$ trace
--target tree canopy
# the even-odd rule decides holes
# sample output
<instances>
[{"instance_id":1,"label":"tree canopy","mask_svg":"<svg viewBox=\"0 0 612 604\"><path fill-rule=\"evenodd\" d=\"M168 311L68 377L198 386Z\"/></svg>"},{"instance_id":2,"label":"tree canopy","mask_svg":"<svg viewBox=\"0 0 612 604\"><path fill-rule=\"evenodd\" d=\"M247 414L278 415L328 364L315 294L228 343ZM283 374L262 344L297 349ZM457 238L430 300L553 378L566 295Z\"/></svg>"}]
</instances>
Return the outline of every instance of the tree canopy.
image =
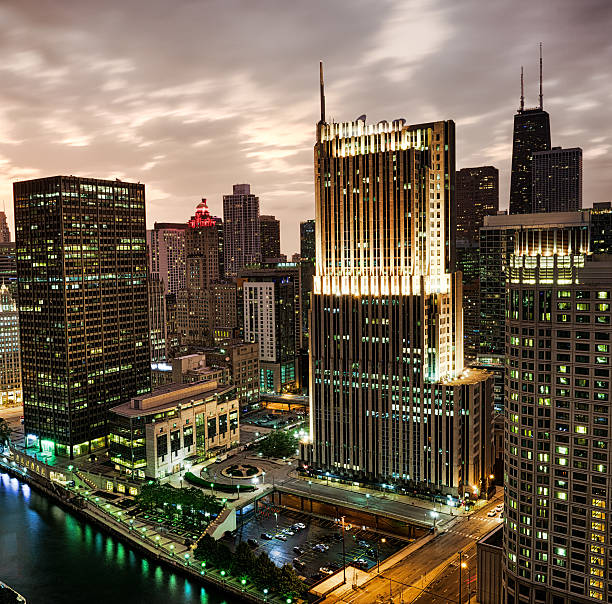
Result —
<instances>
[{"instance_id":1,"label":"tree canopy","mask_svg":"<svg viewBox=\"0 0 612 604\"><path fill-rule=\"evenodd\" d=\"M298 447L298 441L292 432L277 430L268 434L258 445L258 450L264 457L274 457L278 458L294 456Z\"/></svg>"}]
</instances>

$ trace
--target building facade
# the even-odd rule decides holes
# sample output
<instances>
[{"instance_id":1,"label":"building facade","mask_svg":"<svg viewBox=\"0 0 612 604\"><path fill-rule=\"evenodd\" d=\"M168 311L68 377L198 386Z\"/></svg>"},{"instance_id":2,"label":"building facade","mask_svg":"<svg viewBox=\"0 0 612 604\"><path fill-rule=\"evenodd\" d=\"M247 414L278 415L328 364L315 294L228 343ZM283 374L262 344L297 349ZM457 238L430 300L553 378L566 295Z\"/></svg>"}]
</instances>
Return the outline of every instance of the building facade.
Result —
<instances>
[{"instance_id":1,"label":"building facade","mask_svg":"<svg viewBox=\"0 0 612 604\"><path fill-rule=\"evenodd\" d=\"M248 265L255 264L261 262L260 227L259 198L250 192L250 184L238 184L233 186L233 194L223 196L224 247L225 269L226 276L231 277L237 276L240 270Z\"/></svg>"},{"instance_id":2,"label":"building facade","mask_svg":"<svg viewBox=\"0 0 612 604\"><path fill-rule=\"evenodd\" d=\"M260 234L261 258L263 261L270 260L277 260L281 257L280 238L280 222L275 216L267 215L260 215Z\"/></svg>"},{"instance_id":3,"label":"building facade","mask_svg":"<svg viewBox=\"0 0 612 604\"><path fill-rule=\"evenodd\" d=\"M187 227L186 223L155 223L154 229L147 231L147 239L149 254L149 267L152 275L161 278L164 283L166 294L176 294L186 286L186 256L185 233Z\"/></svg>"},{"instance_id":4,"label":"building facade","mask_svg":"<svg viewBox=\"0 0 612 604\"><path fill-rule=\"evenodd\" d=\"M533 213L541 213L576 211L582 209L582 148L568 148L554 147L550 150L533 153L532 170L533 192Z\"/></svg>"},{"instance_id":5,"label":"building facade","mask_svg":"<svg viewBox=\"0 0 612 604\"><path fill-rule=\"evenodd\" d=\"M256 269L245 269L239 274L243 280L244 327L244 342L256 342L259 348L260 392L279 393L295 387L297 379L297 357L302 344L301 315L301 286L299 265L288 263L282 263Z\"/></svg>"},{"instance_id":6,"label":"building facade","mask_svg":"<svg viewBox=\"0 0 612 604\"><path fill-rule=\"evenodd\" d=\"M612 535L610 521L612 494L610 415L610 374L612 262L609 257L588 255L588 228L553 226L538 233L517 232L507 281L507 367L505 444L504 602L567 604L590 602L610 602L612 598L612 577L610 570Z\"/></svg>"},{"instance_id":7,"label":"building facade","mask_svg":"<svg viewBox=\"0 0 612 604\"><path fill-rule=\"evenodd\" d=\"M316 256L315 219L300 222L300 255L301 259L310 260L314 263Z\"/></svg>"},{"instance_id":8,"label":"building facade","mask_svg":"<svg viewBox=\"0 0 612 604\"><path fill-rule=\"evenodd\" d=\"M112 409L112 424L110 438L110 457L116 469L136 478L160 479L185 469L193 463L223 452L239 443L239 408L231 386L220 386L214 381L193 384L174 384L162 387L147 395L136 397L130 401Z\"/></svg>"},{"instance_id":9,"label":"building facade","mask_svg":"<svg viewBox=\"0 0 612 604\"><path fill-rule=\"evenodd\" d=\"M9 243L0 243L0 284L5 284L15 299L17 295L17 279L16 256L16 245L14 241Z\"/></svg>"},{"instance_id":10,"label":"building facade","mask_svg":"<svg viewBox=\"0 0 612 604\"><path fill-rule=\"evenodd\" d=\"M0 287L0 406L17 406L22 404L22 394L19 333L19 318L16 304L7 286L3 283Z\"/></svg>"},{"instance_id":11,"label":"building facade","mask_svg":"<svg viewBox=\"0 0 612 604\"><path fill-rule=\"evenodd\" d=\"M168 358L167 343L166 316L166 299L163 280L161 278L149 275L148 281L149 297L149 327L150 333L151 363L158 363L163 362Z\"/></svg>"},{"instance_id":12,"label":"building facade","mask_svg":"<svg viewBox=\"0 0 612 604\"><path fill-rule=\"evenodd\" d=\"M483 224L485 216L496 215L499 209L499 174L498 169L492 166L481 166L483 167L465 168L458 171L456 177L457 231L457 240L463 240L478 244L478 237L479 229Z\"/></svg>"},{"instance_id":13,"label":"building facade","mask_svg":"<svg viewBox=\"0 0 612 604\"><path fill-rule=\"evenodd\" d=\"M592 209L588 210L590 216L591 230L591 251L595 254L612 254L612 202L594 202Z\"/></svg>"},{"instance_id":14,"label":"building facade","mask_svg":"<svg viewBox=\"0 0 612 604\"><path fill-rule=\"evenodd\" d=\"M44 453L77 456L106 445L109 428L108 409L150 390L150 351L144 185L119 181L109 181L69 176L59 176L14 183L20 333L25 431L29 445L37 443Z\"/></svg>"},{"instance_id":15,"label":"building facade","mask_svg":"<svg viewBox=\"0 0 612 604\"><path fill-rule=\"evenodd\" d=\"M490 431L491 382L487 373L476 370L464 371L461 296L461 279L452 271L455 261L455 155L454 122L444 121L408 126L404 120L367 125L364 119L346 123L327 123L323 116L318 125L315 152L316 236L316 266L311 307L310 336L310 464L333 473L388 483L404 484L425 492L465 498L486 488L492 461L492 439Z\"/></svg>"}]
</instances>

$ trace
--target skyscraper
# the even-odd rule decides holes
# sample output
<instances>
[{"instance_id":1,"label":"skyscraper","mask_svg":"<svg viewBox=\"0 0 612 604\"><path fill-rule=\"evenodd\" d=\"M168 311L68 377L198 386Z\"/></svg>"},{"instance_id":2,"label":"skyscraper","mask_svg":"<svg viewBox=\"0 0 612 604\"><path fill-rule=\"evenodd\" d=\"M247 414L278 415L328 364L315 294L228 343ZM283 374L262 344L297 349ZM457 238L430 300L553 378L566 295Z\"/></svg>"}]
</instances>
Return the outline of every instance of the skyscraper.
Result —
<instances>
[{"instance_id":1,"label":"skyscraper","mask_svg":"<svg viewBox=\"0 0 612 604\"><path fill-rule=\"evenodd\" d=\"M167 294L177 294L180 290L185 288L186 280L186 265L185 232L187 227L186 223L155 223L154 229L147 231L147 240L149 252L149 265L151 274L162 279Z\"/></svg>"},{"instance_id":2,"label":"skyscraper","mask_svg":"<svg viewBox=\"0 0 612 604\"><path fill-rule=\"evenodd\" d=\"M250 192L250 184L238 184L233 186L233 194L223 196L224 247L225 269L226 276L235 277L242 268L248 265L258 263L261 259L259 198Z\"/></svg>"},{"instance_id":3,"label":"skyscraper","mask_svg":"<svg viewBox=\"0 0 612 604\"><path fill-rule=\"evenodd\" d=\"M3 282L0 286L0 406L22 405L22 393L20 359L19 320L16 304L7 286Z\"/></svg>"},{"instance_id":4,"label":"skyscraper","mask_svg":"<svg viewBox=\"0 0 612 604\"><path fill-rule=\"evenodd\" d=\"M591 251L595 254L612 254L612 202L595 202L592 209L589 210L591 226Z\"/></svg>"},{"instance_id":5,"label":"skyscraper","mask_svg":"<svg viewBox=\"0 0 612 604\"><path fill-rule=\"evenodd\" d=\"M244 342L255 342L259 344L260 391L278 393L295 384L297 373L296 369L297 357L301 344L301 287L299 266L283 262L282 266L271 266L241 270L240 276L243 281L244 327Z\"/></svg>"},{"instance_id":6,"label":"skyscraper","mask_svg":"<svg viewBox=\"0 0 612 604\"><path fill-rule=\"evenodd\" d=\"M300 255L302 259L314 261L316 257L315 220L311 219L300 223Z\"/></svg>"},{"instance_id":7,"label":"skyscraper","mask_svg":"<svg viewBox=\"0 0 612 604\"><path fill-rule=\"evenodd\" d=\"M150 356L147 278L147 255L145 241L145 190L142 184L65 176L57 176L15 183L14 188L22 370L25 431L29 445L36 441L43 452L74 456L105 446L108 433L108 408L150 391Z\"/></svg>"},{"instance_id":8,"label":"skyscraper","mask_svg":"<svg viewBox=\"0 0 612 604\"><path fill-rule=\"evenodd\" d=\"M510 214L522 214L531 213L533 208L532 160L534 152L550 150L551 146L551 140L549 114L543 108L542 77L542 58L540 45L540 85L539 106L535 108L524 109L523 72L521 68L521 93L519 110L514 117L513 142L510 194Z\"/></svg>"},{"instance_id":9,"label":"skyscraper","mask_svg":"<svg viewBox=\"0 0 612 604\"><path fill-rule=\"evenodd\" d=\"M211 215L204 198L198 205L194 216L189 220L185 235L186 265L186 277L185 288L177 293L177 321L179 330L183 335L183 343L197 343L202 344L211 342L215 316L212 289L220 280L219 263L219 232L218 225L220 219Z\"/></svg>"},{"instance_id":10,"label":"skyscraper","mask_svg":"<svg viewBox=\"0 0 612 604\"><path fill-rule=\"evenodd\" d=\"M3 210L0 213L0 243L9 243L11 240L10 231L8 225L6 214Z\"/></svg>"},{"instance_id":11,"label":"skyscraper","mask_svg":"<svg viewBox=\"0 0 612 604\"><path fill-rule=\"evenodd\" d=\"M280 244L280 222L275 216L265 215L260 215L260 234L261 256L261 260L277 260L281 257Z\"/></svg>"},{"instance_id":12,"label":"skyscraper","mask_svg":"<svg viewBox=\"0 0 612 604\"><path fill-rule=\"evenodd\" d=\"M557 212L576 211L582 209L582 148L568 148L554 147L548 151L541 151L533 153L532 175L533 183L533 212Z\"/></svg>"},{"instance_id":13,"label":"skyscraper","mask_svg":"<svg viewBox=\"0 0 612 604\"><path fill-rule=\"evenodd\" d=\"M167 357L166 305L166 298L164 288L164 283L162 279L153 275L149 275L148 287L149 291L149 312L151 359L151 363L158 363L166 361Z\"/></svg>"},{"instance_id":14,"label":"skyscraper","mask_svg":"<svg viewBox=\"0 0 612 604\"><path fill-rule=\"evenodd\" d=\"M13 297L16 297L17 291L16 249L16 245L14 241L7 243L0 243L0 285L2 283L7 285Z\"/></svg>"},{"instance_id":15,"label":"skyscraper","mask_svg":"<svg viewBox=\"0 0 612 604\"><path fill-rule=\"evenodd\" d=\"M444 121L408 126L403 119L367 125L365 116L348 123L325 122L323 97L315 147L316 240L317 257L311 308L310 357L310 463L328 471L377 481L408 484L413 488L459 496L486 489L492 462L491 409L491 382L486 371L464 370L460 278L450 271L455 259L454 232L455 145L453 121Z\"/></svg>"},{"instance_id":16,"label":"skyscraper","mask_svg":"<svg viewBox=\"0 0 612 604\"><path fill-rule=\"evenodd\" d=\"M456 177L457 223L457 239L478 243L479 228L483 225L484 216L497 214L499 207L499 173L496 167L490 166L481 166L483 167L466 168L459 170Z\"/></svg>"},{"instance_id":17,"label":"skyscraper","mask_svg":"<svg viewBox=\"0 0 612 604\"><path fill-rule=\"evenodd\" d=\"M610 570L612 539L610 512L612 499L610 412L610 376L612 261L608 256L588 256L588 224L572 225L552 224L546 229L517 229L509 268L506 355L507 360L505 460L504 587L506 603L535 602L566 604L593 602L610 602L612 597L612 577Z\"/></svg>"}]
</instances>

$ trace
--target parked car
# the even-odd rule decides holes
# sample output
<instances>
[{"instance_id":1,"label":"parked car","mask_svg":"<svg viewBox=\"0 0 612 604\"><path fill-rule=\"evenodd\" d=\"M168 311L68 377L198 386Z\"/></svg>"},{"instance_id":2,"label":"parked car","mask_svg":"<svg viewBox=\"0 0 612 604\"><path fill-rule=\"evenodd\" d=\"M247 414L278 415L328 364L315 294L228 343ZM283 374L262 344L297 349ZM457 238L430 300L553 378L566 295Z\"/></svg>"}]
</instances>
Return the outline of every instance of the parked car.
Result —
<instances>
[{"instance_id":1,"label":"parked car","mask_svg":"<svg viewBox=\"0 0 612 604\"><path fill-rule=\"evenodd\" d=\"M293 552L299 554L297 555L301 555L305 552L304 551L301 547L297 546L293 547Z\"/></svg>"},{"instance_id":2,"label":"parked car","mask_svg":"<svg viewBox=\"0 0 612 604\"><path fill-rule=\"evenodd\" d=\"M320 573L324 575L331 575L335 572L334 571L327 567L320 567L319 570Z\"/></svg>"},{"instance_id":3,"label":"parked car","mask_svg":"<svg viewBox=\"0 0 612 604\"><path fill-rule=\"evenodd\" d=\"M253 539L254 538L249 538L247 541L247 543L250 547L255 548L257 548L259 544L258 544L257 540Z\"/></svg>"},{"instance_id":4,"label":"parked car","mask_svg":"<svg viewBox=\"0 0 612 604\"><path fill-rule=\"evenodd\" d=\"M292 562L293 562L293 566L300 570L304 569L306 565L303 561L298 558L294 558Z\"/></svg>"},{"instance_id":5,"label":"parked car","mask_svg":"<svg viewBox=\"0 0 612 604\"><path fill-rule=\"evenodd\" d=\"M491 511L489 511L487 515L489 517L495 517L497 514L497 512L493 510Z\"/></svg>"},{"instance_id":6,"label":"parked car","mask_svg":"<svg viewBox=\"0 0 612 604\"><path fill-rule=\"evenodd\" d=\"M275 537L274 536L268 533L262 533L260 536L261 539L267 540L271 540Z\"/></svg>"},{"instance_id":7,"label":"parked car","mask_svg":"<svg viewBox=\"0 0 612 604\"><path fill-rule=\"evenodd\" d=\"M290 536L294 536L295 534L295 532L290 529L284 529L282 532L287 535Z\"/></svg>"},{"instance_id":8,"label":"parked car","mask_svg":"<svg viewBox=\"0 0 612 604\"><path fill-rule=\"evenodd\" d=\"M354 560L350 562L350 564L355 567L362 570L367 570L368 568L368 564L366 560L362 558Z\"/></svg>"},{"instance_id":9,"label":"parked car","mask_svg":"<svg viewBox=\"0 0 612 604\"><path fill-rule=\"evenodd\" d=\"M277 533L275 536L275 538L280 540L283 541L287 541L287 536L282 533Z\"/></svg>"},{"instance_id":10,"label":"parked car","mask_svg":"<svg viewBox=\"0 0 612 604\"><path fill-rule=\"evenodd\" d=\"M295 526L299 527L301 529L305 529L306 527L306 525L300 522L296 523Z\"/></svg>"}]
</instances>

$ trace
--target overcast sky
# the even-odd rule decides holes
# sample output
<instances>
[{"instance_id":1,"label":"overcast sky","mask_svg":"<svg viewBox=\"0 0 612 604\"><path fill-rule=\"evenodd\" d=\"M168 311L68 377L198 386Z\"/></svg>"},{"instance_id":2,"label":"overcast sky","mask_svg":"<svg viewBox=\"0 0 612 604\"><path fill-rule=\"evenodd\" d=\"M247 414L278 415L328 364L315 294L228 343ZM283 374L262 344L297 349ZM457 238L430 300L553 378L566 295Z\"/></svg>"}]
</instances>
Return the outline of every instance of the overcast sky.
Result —
<instances>
[{"instance_id":1,"label":"overcast sky","mask_svg":"<svg viewBox=\"0 0 612 604\"><path fill-rule=\"evenodd\" d=\"M0 0L0 200L5 200L12 231L12 181L58 174L67 174L138 181L146 183L148 221L186 221L201 197L207 197L212 213L222 216L222 197L236 183L249 182L260 199L261 213L276 215L282 222L282 249L290 254L299 249L298 222L314 216L312 150L318 111L318 61L324 59L328 116L342 122L366 113L369 121L404 117L411 123L437 119L455 119L457 127L457 167L492 164L500 169L501 205L507 207L513 114L518 106L520 65L525 65L527 107L537 104L538 41L544 42L544 103L551 116L552 145L584 148L584 204L611 199L612 89L612 2L608 0L127 0Z\"/></svg>"}]
</instances>

